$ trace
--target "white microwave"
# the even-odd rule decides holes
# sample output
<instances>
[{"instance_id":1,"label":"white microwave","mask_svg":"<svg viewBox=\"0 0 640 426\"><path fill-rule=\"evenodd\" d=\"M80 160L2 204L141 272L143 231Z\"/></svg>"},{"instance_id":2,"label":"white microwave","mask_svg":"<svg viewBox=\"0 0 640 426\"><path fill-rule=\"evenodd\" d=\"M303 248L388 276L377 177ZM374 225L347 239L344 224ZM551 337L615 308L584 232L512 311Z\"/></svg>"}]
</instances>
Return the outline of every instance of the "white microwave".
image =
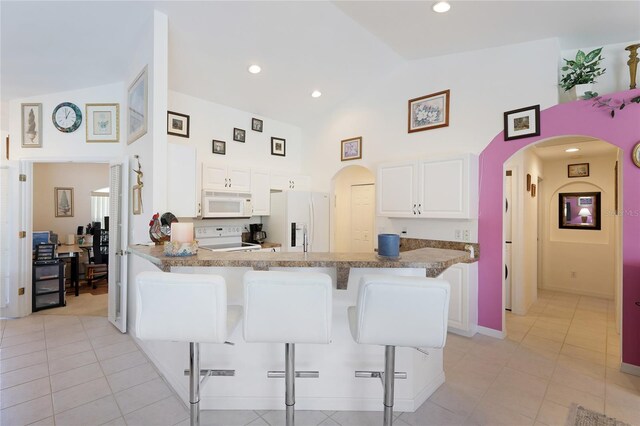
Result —
<instances>
[{"instance_id":1,"label":"white microwave","mask_svg":"<svg viewBox=\"0 0 640 426\"><path fill-rule=\"evenodd\" d=\"M247 193L233 193L219 192L207 190L203 190L201 204L202 202L202 218L230 218L251 217L253 212L251 198L251 194Z\"/></svg>"}]
</instances>

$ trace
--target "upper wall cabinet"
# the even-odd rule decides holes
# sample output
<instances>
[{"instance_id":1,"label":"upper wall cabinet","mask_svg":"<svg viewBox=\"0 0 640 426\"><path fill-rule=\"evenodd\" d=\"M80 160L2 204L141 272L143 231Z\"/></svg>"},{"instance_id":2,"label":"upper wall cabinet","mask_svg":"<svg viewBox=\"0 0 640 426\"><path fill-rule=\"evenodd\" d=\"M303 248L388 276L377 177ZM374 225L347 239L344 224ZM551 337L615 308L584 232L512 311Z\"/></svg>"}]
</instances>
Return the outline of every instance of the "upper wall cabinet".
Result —
<instances>
[{"instance_id":1,"label":"upper wall cabinet","mask_svg":"<svg viewBox=\"0 0 640 426\"><path fill-rule=\"evenodd\" d=\"M270 215L270 171L251 169L251 188L253 212L253 216L266 216Z\"/></svg>"},{"instance_id":2,"label":"upper wall cabinet","mask_svg":"<svg viewBox=\"0 0 640 426\"><path fill-rule=\"evenodd\" d=\"M270 186L272 190L281 191L309 191L311 188L311 180L310 176L289 174L280 172L275 172L271 173Z\"/></svg>"},{"instance_id":3,"label":"upper wall cabinet","mask_svg":"<svg viewBox=\"0 0 640 426\"><path fill-rule=\"evenodd\" d=\"M204 162L202 172L202 186L203 190L207 189L211 190L233 192L251 192L251 170L247 168L236 167Z\"/></svg>"},{"instance_id":4,"label":"upper wall cabinet","mask_svg":"<svg viewBox=\"0 0 640 426\"><path fill-rule=\"evenodd\" d=\"M167 163L168 167L167 202L168 211L172 212L177 217L196 217L200 215L199 207L199 194L197 194L196 169L196 149L192 146L180 144L168 143L168 159Z\"/></svg>"},{"instance_id":5,"label":"upper wall cabinet","mask_svg":"<svg viewBox=\"0 0 640 426\"><path fill-rule=\"evenodd\" d=\"M477 186L478 164L477 156L468 154L453 157L405 162L381 164L378 169L378 212L379 216L394 217L462 219L471 219L477 217Z\"/></svg>"}]
</instances>

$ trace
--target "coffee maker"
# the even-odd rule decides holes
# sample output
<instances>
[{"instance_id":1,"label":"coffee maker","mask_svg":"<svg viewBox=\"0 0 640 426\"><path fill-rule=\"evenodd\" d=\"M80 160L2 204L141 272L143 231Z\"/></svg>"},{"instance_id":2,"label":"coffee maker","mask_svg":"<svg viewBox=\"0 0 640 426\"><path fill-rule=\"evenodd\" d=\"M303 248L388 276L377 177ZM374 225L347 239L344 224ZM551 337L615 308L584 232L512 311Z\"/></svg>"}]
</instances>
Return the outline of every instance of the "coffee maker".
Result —
<instances>
[{"instance_id":1,"label":"coffee maker","mask_svg":"<svg viewBox=\"0 0 640 426\"><path fill-rule=\"evenodd\" d=\"M266 239L267 235L266 236L266 232L262 231L262 224L250 224L251 242L259 244L263 243Z\"/></svg>"}]
</instances>

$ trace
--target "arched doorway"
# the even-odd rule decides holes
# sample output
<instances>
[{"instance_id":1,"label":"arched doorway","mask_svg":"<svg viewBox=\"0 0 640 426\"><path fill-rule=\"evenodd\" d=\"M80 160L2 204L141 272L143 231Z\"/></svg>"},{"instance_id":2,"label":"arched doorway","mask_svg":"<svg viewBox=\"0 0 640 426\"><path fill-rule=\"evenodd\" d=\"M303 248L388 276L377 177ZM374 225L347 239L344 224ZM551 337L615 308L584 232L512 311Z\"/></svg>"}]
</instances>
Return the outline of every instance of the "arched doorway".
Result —
<instances>
[{"instance_id":1,"label":"arched doorway","mask_svg":"<svg viewBox=\"0 0 640 426\"><path fill-rule=\"evenodd\" d=\"M584 135L600 139L620 148L622 152L624 189L621 210L623 217L623 269L622 312L623 369L634 370L637 375L640 371L640 336L634 330L640 329L640 308L635 302L640 300L640 238L640 196L637 192L635 183L640 182L640 169L633 164L631 154L636 143L640 142L640 123L637 106L631 106L613 118L604 110L592 106L591 102L577 101L552 107L541 112L541 132L539 136L506 142L502 133L496 136L480 155L479 222L479 241L482 253L479 265L479 325L491 332L502 333L504 329L504 319L502 293L502 247L501 234L493 231L502 228L502 184L503 164L509 157L522 148L542 140L565 135ZM611 94L614 103L640 95L639 89Z\"/></svg>"},{"instance_id":2,"label":"arched doorway","mask_svg":"<svg viewBox=\"0 0 640 426\"><path fill-rule=\"evenodd\" d=\"M354 165L342 168L333 176L331 198L332 202L331 221L334 225L331 240L332 251L339 252L373 252L374 247L375 211L375 176L370 170L362 166Z\"/></svg>"}]
</instances>

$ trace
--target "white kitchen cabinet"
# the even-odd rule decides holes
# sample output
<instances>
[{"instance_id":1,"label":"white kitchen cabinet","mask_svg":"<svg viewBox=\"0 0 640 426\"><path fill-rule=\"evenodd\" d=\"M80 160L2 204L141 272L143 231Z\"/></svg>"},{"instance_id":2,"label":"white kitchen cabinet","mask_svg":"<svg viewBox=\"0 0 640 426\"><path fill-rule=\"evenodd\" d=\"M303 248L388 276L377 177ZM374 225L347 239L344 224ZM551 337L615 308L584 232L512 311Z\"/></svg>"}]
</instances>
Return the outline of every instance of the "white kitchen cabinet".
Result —
<instances>
[{"instance_id":1,"label":"white kitchen cabinet","mask_svg":"<svg viewBox=\"0 0 640 426\"><path fill-rule=\"evenodd\" d=\"M298 175L279 172L271 172L270 186L271 190L282 191L310 191L311 187L311 178L307 175Z\"/></svg>"},{"instance_id":2,"label":"white kitchen cabinet","mask_svg":"<svg viewBox=\"0 0 640 426\"><path fill-rule=\"evenodd\" d=\"M451 289L448 322L448 331L469 337L474 335L477 330L477 310L478 298L477 294L478 270L477 263L463 263L453 265L446 270L438 277L448 281Z\"/></svg>"},{"instance_id":3,"label":"white kitchen cabinet","mask_svg":"<svg viewBox=\"0 0 640 426\"><path fill-rule=\"evenodd\" d=\"M188 145L168 143L168 148L167 173L168 177L167 188L167 203L168 211L172 213L177 217L196 217L200 215L200 197L197 190L196 165L197 160L195 147Z\"/></svg>"},{"instance_id":4,"label":"white kitchen cabinet","mask_svg":"<svg viewBox=\"0 0 640 426\"><path fill-rule=\"evenodd\" d=\"M251 192L251 170L247 168L229 166L213 163L203 163L202 174L202 189L231 192Z\"/></svg>"},{"instance_id":5,"label":"white kitchen cabinet","mask_svg":"<svg viewBox=\"0 0 640 426\"><path fill-rule=\"evenodd\" d=\"M253 212L253 216L266 216L270 215L270 171L251 169L251 188Z\"/></svg>"},{"instance_id":6,"label":"white kitchen cabinet","mask_svg":"<svg viewBox=\"0 0 640 426\"><path fill-rule=\"evenodd\" d=\"M378 212L379 216L394 217L461 219L469 219L477 217L477 185L478 167L477 156L469 154L452 157L383 164L378 167Z\"/></svg>"}]
</instances>

